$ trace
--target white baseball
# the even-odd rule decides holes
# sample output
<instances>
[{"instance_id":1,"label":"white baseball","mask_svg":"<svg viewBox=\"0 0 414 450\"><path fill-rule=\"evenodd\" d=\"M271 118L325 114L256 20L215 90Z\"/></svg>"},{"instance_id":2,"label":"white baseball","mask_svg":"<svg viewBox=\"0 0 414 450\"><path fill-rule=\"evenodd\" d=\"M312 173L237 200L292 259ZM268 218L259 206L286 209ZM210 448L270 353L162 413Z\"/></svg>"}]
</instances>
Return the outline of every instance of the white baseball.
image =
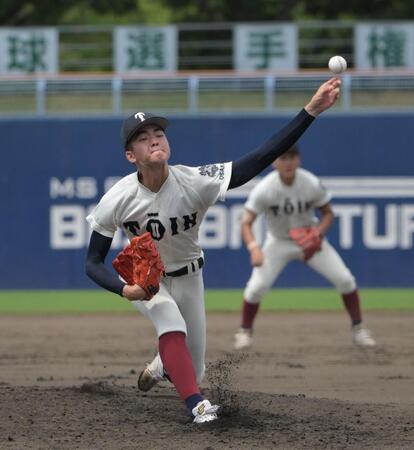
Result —
<instances>
[{"instance_id":1,"label":"white baseball","mask_svg":"<svg viewBox=\"0 0 414 450\"><path fill-rule=\"evenodd\" d=\"M334 56L329 59L329 61L328 66L331 72L338 74L344 72L347 68L347 63L345 59L341 56Z\"/></svg>"}]
</instances>

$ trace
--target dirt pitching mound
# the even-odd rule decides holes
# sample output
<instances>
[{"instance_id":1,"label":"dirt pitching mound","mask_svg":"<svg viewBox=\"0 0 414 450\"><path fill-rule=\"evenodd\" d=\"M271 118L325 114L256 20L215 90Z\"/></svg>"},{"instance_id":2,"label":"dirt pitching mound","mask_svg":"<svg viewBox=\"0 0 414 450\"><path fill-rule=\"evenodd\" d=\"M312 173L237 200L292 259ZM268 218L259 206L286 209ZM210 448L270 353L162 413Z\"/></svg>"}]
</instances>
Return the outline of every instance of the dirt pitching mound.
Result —
<instances>
[{"instance_id":1,"label":"dirt pitching mound","mask_svg":"<svg viewBox=\"0 0 414 450\"><path fill-rule=\"evenodd\" d=\"M93 449L193 449L216 450L221 449L338 450L406 450L414 448L414 401L412 393L414 358L414 314L410 312L369 313L367 322L378 342L377 348L367 350L354 347L345 313L297 313L263 314L258 317L253 348L244 354L232 351L233 335L239 323L239 314L208 314L207 374L201 388L208 399L222 406L220 420L196 426L188 416L183 403L169 384L159 385L146 394L138 391L136 385L138 374L153 357L157 341L153 328L144 317L133 314L122 315L26 316L0 317L0 449L30 450Z\"/></svg>"},{"instance_id":2,"label":"dirt pitching mound","mask_svg":"<svg viewBox=\"0 0 414 450\"><path fill-rule=\"evenodd\" d=\"M303 396L288 396L246 392L227 392L233 404L227 403L223 413L218 421L200 425L193 424L186 414L184 407L170 387L157 387L149 394L143 395L134 388L118 386L114 388L100 383L89 383L87 389L84 384L79 388L23 388L1 387L2 408L0 429L2 438L0 448L51 449L95 449L161 449L165 448L184 449L218 449L223 448L250 449L255 448L312 449L411 448L414 438L413 413L407 410L405 414L395 414L390 407L386 408L370 404L356 404L325 399L310 399ZM206 391L210 398L216 402L213 391Z\"/></svg>"}]
</instances>

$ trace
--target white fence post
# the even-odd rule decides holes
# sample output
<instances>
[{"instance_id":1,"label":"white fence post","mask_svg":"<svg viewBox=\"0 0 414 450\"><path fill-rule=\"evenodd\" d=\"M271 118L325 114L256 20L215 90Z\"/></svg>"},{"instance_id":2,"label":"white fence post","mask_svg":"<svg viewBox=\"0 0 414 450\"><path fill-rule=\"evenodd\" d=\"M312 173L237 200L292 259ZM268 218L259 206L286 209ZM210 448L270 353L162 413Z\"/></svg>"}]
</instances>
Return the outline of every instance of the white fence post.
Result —
<instances>
[{"instance_id":1,"label":"white fence post","mask_svg":"<svg viewBox=\"0 0 414 450\"><path fill-rule=\"evenodd\" d=\"M38 78L37 80L36 78L36 112L37 116L44 116L46 112L46 79L42 78Z\"/></svg>"},{"instance_id":2,"label":"white fence post","mask_svg":"<svg viewBox=\"0 0 414 450\"><path fill-rule=\"evenodd\" d=\"M117 115L121 114L122 108L122 97L121 93L122 87L122 78L117 76L116 76L112 78L112 111L114 115Z\"/></svg>"},{"instance_id":3,"label":"white fence post","mask_svg":"<svg viewBox=\"0 0 414 450\"><path fill-rule=\"evenodd\" d=\"M199 79L197 76L193 75L188 78L188 111L192 113L194 113L198 112L198 106L199 84Z\"/></svg>"},{"instance_id":4,"label":"white fence post","mask_svg":"<svg viewBox=\"0 0 414 450\"><path fill-rule=\"evenodd\" d=\"M350 111L352 104L351 95L352 89L351 91L352 77L349 73L347 73L343 75L342 82L343 93L342 94L342 109L345 111Z\"/></svg>"},{"instance_id":5,"label":"white fence post","mask_svg":"<svg viewBox=\"0 0 414 450\"><path fill-rule=\"evenodd\" d=\"M265 107L266 111L271 112L274 108L273 96L274 92L275 83L275 79L273 75L267 75L264 80L265 84Z\"/></svg>"}]
</instances>

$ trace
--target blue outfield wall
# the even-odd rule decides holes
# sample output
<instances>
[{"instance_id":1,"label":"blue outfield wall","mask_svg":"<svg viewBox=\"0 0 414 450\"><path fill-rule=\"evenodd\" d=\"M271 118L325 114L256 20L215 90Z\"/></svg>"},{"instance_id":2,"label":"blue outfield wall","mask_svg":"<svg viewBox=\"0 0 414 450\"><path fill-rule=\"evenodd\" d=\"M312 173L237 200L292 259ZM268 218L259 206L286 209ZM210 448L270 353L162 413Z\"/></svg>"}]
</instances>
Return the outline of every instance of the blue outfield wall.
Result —
<instances>
[{"instance_id":1,"label":"blue outfield wall","mask_svg":"<svg viewBox=\"0 0 414 450\"><path fill-rule=\"evenodd\" d=\"M133 168L125 161L119 138L121 118L6 119L0 121L2 161L0 173L0 197L2 210L0 259L1 263L0 289L63 288L87 288L95 286L84 274L84 261L89 232L84 217L114 180L131 172ZM414 219L414 116L406 114L384 115L327 115L319 118L300 140L303 166L321 176L334 195L333 202L338 217L328 236L355 275L360 286L373 287L414 287L414 258L413 249ZM173 118L168 133L173 152L171 162L194 165L232 160L251 150L286 123L290 117L254 116L245 117L221 116ZM238 221L248 189L232 192L226 202L216 204L210 211L202 227L201 240L206 254L205 283L208 288L243 287L250 273L248 254L241 244ZM329 286L322 278L300 263L294 263L282 273L277 286ZM117 235L110 258L123 244L123 236Z\"/></svg>"}]
</instances>

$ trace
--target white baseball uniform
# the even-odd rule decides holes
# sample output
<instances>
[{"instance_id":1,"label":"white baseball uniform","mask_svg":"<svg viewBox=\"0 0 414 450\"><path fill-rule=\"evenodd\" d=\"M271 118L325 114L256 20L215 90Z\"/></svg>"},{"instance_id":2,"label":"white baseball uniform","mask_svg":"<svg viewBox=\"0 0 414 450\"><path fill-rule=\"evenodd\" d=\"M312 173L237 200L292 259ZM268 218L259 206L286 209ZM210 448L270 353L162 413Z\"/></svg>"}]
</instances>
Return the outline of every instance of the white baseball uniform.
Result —
<instances>
[{"instance_id":1,"label":"white baseball uniform","mask_svg":"<svg viewBox=\"0 0 414 450\"><path fill-rule=\"evenodd\" d=\"M262 179L252 190L244 207L257 215L266 214L267 233L262 250L264 255L264 262L262 266L254 267L244 293L244 298L250 303L259 303L263 297L272 286L280 273L289 262L302 259L303 251L289 236L288 232L291 228L313 226L319 223L314 210L329 203L331 197L317 177L305 169L297 168L293 185L287 185L283 183L277 171L273 171ZM306 263L313 269L330 281L340 293L345 294L352 292L356 287L355 279L338 254L325 237L322 242L321 250L315 253Z\"/></svg>"},{"instance_id":2,"label":"white baseball uniform","mask_svg":"<svg viewBox=\"0 0 414 450\"><path fill-rule=\"evenodd\" d=\"M207 209L219 199L223 201L231 178L232 162L191 167L181 165L169 166L169 176L158 192L153 192L140 183L136 172L124 177L107 192L87 219L94 231L111 238L118 228L122 228L130 239L149 230L157 247L168 274L186 267L189 274L175 277L169 276L162 279L159 292L149 301L133 301L134 306L152 321L159 337L167 332L178 331L184 332L191 355L198 382L203 378L205 364L206 332L203 279L200 263L203 253L198 241L199 228Z\"/></svg>"}]
</instances>

